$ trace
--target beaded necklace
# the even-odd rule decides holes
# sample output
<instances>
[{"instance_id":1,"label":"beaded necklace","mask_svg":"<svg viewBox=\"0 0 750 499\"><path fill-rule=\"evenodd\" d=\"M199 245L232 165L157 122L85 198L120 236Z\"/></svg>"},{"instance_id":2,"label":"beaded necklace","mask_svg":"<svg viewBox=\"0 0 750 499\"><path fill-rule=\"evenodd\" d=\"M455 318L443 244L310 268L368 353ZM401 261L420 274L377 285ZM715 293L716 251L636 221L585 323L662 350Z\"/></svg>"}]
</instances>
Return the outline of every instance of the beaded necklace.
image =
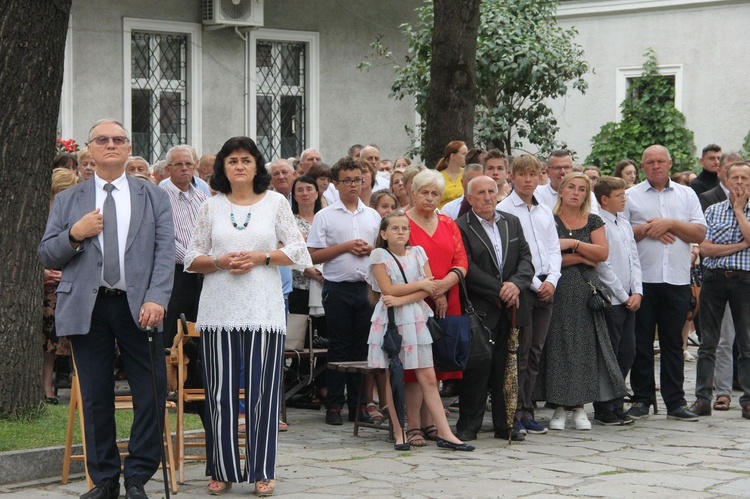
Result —
<instances>
[{"instance_id":1,"label":"beaded necklace","mask_svg":"<svg viewBox=\"0 0 750 499\"><path fill-rule=\"evenodd\" d=\"M230 199L230 218L231 222L235 229L240 230L240 231L246 229L248 225L251 218L251 209L248 210L244 224L241 226L237 224L233 210L233 204Z\"/></svg>"}]
</instances>

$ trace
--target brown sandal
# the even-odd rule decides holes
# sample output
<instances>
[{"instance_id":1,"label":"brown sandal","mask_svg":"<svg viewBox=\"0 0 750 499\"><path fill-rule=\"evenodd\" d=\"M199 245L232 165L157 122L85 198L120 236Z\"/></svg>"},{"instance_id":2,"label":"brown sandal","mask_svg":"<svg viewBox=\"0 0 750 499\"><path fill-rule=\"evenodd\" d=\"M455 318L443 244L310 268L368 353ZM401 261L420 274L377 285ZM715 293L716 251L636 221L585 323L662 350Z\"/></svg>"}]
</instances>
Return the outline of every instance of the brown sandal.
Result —
<instances>
[{"instance_id":1,"label":"brown sandal","mask_svg":"<svg viewBox=\"0 0 750 499\"><path fill-rule=\"evenodd\" d=\"M424 435L421 429L417 428L413 428L415 429L410 429L406 431L407 441L409 444L415 447L423 447L427 445Z\"/></svg>"},{"instance_id":2,"label":"brown sandal","mask_svg":"<svg viewBox=\"0 0 750 499\"><path fill-rule=\"evenodd\" d=\"M727 411L730 409L731 401L731 396L727 395L718 395L713 405L713 410L720 411Z\"/></svg>"},{"instance_id":3,"label":"brown sandal","mask_svg":"<svg viewBox=\"0 0 750 499\"><path fill-rule=\"evenodd\" d=\"M230 491L232 487L232 482L224 482L212 479L211 479L207 487L208 493L211 495L222 495Z\"/></svg>"},{"instance_id":4,"label":"brown sandal","mask_svg":"<svg viewBox=\"0 0 750 499\"><path fill-rule=\"evenodd\" d=\"M264 497L273 495L275 487L275 479L270 479L268 480L260 480L255 482L255 495L260 497Z\"/></svg>"}]
</instances>

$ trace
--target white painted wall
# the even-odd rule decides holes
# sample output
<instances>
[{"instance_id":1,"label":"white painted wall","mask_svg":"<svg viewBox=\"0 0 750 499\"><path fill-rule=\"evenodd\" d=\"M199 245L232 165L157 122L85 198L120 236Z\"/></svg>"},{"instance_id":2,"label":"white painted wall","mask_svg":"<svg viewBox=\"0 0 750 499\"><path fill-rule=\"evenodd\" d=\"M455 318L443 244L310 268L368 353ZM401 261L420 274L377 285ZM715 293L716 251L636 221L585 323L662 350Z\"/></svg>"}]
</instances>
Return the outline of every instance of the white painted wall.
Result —
<instances>
[{"instance_id":1,"label":"white painted wall","mask_svg":"<svg viewBox=\"0 0 750 499\"><path fill-rule=\"evenodd\" d=\"M686 126L695 132L696 155L708 143L718 143L726 150L738 150L750 127L750 96L748 92L750 77L750 51L745 40L750 16L750 2L714 2L709 6L687 8L673 7L669 10L653 10L642 12L559 19L563 27L575 26L580 32L578 39L594 72L586 77L590 87L585 96L575 93L554 105L561 129L558 137L579 153L578 157L583 161L590 151L590 141L604 123L615 120L615 81L617 67L642 65L647 47L653 47L661 64L683 64L683 79L682 111L686 116Z\"/></svg>"},{"instance_id":2,"label":"white painted wall","mask_svg":"<svg viewBox=\"0 0 750 499\"><path fill-rule=\"evenodd\" d=\"M383 158L397 158L410 146L403 125L414 122L413 101L395 101L389 97L393 71L389 65L374 66L369 72L358 71L356 65L370 51L369 45L379 33L385 35L384 41L402 61L406 46L398 25L413 20L415 1L345 2L334 0L265 0L265 28L320 32L320 149L325 161L332 163L345 154L350 144L373 142L381 146ZM73 137L80 143L84 143L90 125L101 117L123 118L123 77L123 17L201 23L200 0L125 0L118 2L102 0L74 0L72 11L72 66ZM216 152L227 138L243 133L244 43L232 29L202 32L202 144L195 144L200 153Z\"/></svg>"}]
</instances>

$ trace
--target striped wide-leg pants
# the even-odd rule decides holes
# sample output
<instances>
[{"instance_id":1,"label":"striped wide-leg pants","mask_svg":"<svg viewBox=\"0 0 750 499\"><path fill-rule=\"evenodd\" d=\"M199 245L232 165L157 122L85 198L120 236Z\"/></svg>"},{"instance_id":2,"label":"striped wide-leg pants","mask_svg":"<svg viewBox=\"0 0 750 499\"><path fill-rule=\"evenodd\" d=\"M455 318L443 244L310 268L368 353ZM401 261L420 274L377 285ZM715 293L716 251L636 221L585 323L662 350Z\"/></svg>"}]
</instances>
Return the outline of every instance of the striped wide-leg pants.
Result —
<instances>
[{"instance_id":1,"label":"striped wide-leg pants","mask_svg":"<svg viewBox=\"0 0 750 499\"><path fill-rule=\"evenodd\" d=\"M275 478L280 400L280 387L282 383L284 334L258 330L234 330L202 331L201 338L206 400L206 433L207 475L221 481L236 482L266 480ZM241 464L238 442L239 391L240 387L240 364L243 360L245 364L246 438L246 455L244 473Z\"/></svg>"}]
</instances>

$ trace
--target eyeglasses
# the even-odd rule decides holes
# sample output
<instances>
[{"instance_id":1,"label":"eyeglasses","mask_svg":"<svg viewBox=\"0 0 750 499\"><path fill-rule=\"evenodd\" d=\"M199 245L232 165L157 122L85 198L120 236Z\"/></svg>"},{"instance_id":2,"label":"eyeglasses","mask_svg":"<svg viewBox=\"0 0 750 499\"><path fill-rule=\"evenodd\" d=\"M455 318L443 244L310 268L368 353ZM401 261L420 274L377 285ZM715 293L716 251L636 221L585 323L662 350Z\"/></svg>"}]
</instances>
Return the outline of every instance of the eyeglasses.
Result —
<instances>
[{"instance_id":1,"label":"eyeglasses","mask_svg":"<svg viewBox=\"0 0 750 499\"><path fill-rule=\"evenodd\" d=\"M547 170L559 171L562 170L572 170L572 166L557 166L555 167L547 167Z\"/></svg>"},{"instance_id":2,"label":"eyeglasses","mask_svg":"<svg viewBox=\"0 0 750 499\"><path fill-rule=\"evenodd\" d=\"M178 162L180 163L169 164L168 166L172 167L183 168L190 168L194 166L194 163L190 162Z\"/></svg>"},{"instance_id":3,"label":"eyeglasses","mask_svg":"<svg viewBox=\"0 0 750 499\"><path fill-rule=\"evenodd\" d=\"M110 140L117 146L122 146L129 143L129 139L124 136L114 136L110 137L106 136L98 136L90 141L94 143L99 146L103 147L108 145Z\"/></svg>"},{"instance_id":4,"label":"eyeglasses","mask_svg":"<svg viewBox=\"0 0 750 499\"><path fill-rule=\"evenodd\" d=\"M392 226L387 228L389 229L388 230L395 233L402 232L406 233L410 231L410 227L408 226Z\"/></svg>"},{"instance_id":5,"label":"eyeglasses","mask_svg":"<svg viewBox=\"0 0 750 499\"><path fill-rule=\"evenodd\" d=\"M340 182L344 185L346 186L355 185L355 186L360 185L364 182L364 178L345 178L345 179L338 181Z\"/></svg>"}]
</instances>

